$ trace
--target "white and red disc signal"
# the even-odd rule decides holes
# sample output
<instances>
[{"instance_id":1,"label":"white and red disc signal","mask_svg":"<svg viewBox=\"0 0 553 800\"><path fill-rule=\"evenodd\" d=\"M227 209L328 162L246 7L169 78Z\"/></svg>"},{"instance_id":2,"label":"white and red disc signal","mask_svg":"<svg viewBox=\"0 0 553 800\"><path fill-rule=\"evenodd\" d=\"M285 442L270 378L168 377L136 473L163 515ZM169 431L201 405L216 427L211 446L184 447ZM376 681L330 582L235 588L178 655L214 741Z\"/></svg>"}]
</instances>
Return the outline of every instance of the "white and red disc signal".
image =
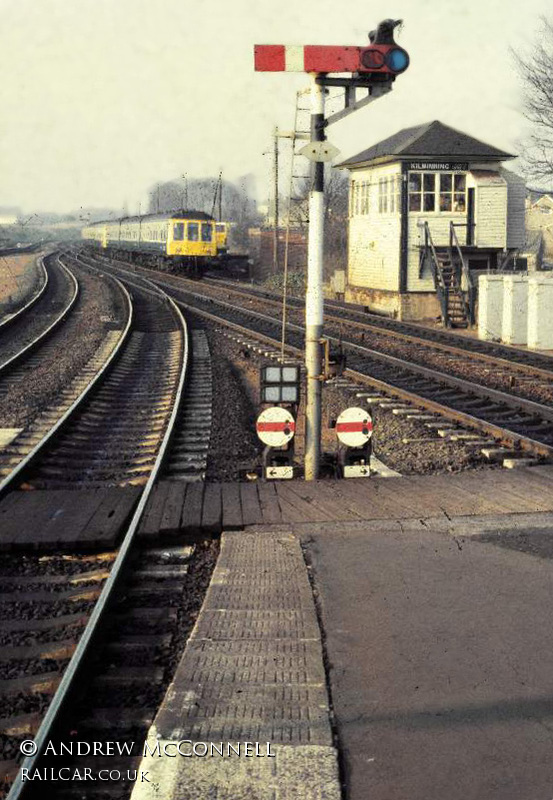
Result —
<instances>
[{"instance_id":1,"label":"white and red disc signal","mask_svg":"<svg viewBox=\"0 0 553 800\"><path fill-rule=\"evenodd\" d=\"M292 439L295 433L295 421L293 416L287 409L279 407L271 407L266 409L258 416L256 424L256 431L258 436L263 443L271 447L283 447Z\"/></svg>"},{"instance_id":2,"label":"white and red disc signal","mask_svg":"<svg viewBox=\"0 0 553 800\"><path fill-rule=\"evenodd\" d=\"M353 448L359 448L365 446L372 435L373 427L372 419L369 413L365 409L357 407L352 407L343 411L337 419L335 429L338 437L341 442L348 447Z\"/></svg>"}]
</instances>

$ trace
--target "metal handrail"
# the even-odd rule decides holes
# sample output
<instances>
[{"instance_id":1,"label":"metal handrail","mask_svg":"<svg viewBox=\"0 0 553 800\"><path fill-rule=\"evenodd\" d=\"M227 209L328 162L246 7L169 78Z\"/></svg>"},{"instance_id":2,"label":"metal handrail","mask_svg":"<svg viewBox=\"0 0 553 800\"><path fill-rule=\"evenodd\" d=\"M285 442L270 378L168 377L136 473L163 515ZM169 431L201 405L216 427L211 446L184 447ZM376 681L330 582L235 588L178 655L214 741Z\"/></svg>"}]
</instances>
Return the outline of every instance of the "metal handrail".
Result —
<instances>
[{"instance_id":1,"label":"metal handrail","mask_svg":"<svg viewBox=\"0 0 553 800\"><path fill-rule=\"evenodd\" d=\"M474 283L467 263L462 252L455 229L456 226L460 226L468 225L468 223L455 223L451 220L450 225L450 238L449 249L453 260L453 249L455 246L461 267L461 274L466 284L467 299L463 296L467 314L471 325L474 324ZM458 281L462 292L463 288L462 280Z\"/></svg>"},{"instance_id":2,"label":"metal handrail","mask_svg":"<svg viewBox=\"0 0 553 800\"><path fill-rule=\"evenodd\" d=\"M443 276L438 266L439 262L437 254L432 237L428 221L424 221L425 243L425 251L431 253L431 269L435 287L442 313L442 317L445 324L448 325L448 319L447 302L448 290L443 279Z\"/></svg>"}]
</instances>

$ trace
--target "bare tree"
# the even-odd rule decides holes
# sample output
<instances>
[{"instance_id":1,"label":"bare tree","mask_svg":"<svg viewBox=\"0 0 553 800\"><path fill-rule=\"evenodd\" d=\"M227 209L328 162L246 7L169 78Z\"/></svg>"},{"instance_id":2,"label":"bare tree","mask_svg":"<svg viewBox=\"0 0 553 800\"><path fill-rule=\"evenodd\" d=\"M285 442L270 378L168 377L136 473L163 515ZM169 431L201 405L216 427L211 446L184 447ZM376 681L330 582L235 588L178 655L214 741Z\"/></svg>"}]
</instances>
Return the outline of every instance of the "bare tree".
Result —
<instances>
[{"instance_id":1,"label":"bare tree","mask_svg":"<svg viewBox=\"0 0 553 800\"><path fill-rule=\"evenodd\" d=\"M349 181L347 172L329 167L325 171L324 203L325 213L325 276L330 275L334 269L344 269L347 261L348 194L349 188ZM307 235L309 219L309 194L311 187L311 178L305 178L297 188L297 194L291 201L290 215L292 225Z\"/></svg>"},{"instance_id":2,"label":"bare tree","mask_svg":"<svg viewBox=\"0 0 553 800\"><path fill-rule=\"evenodd\" d=\"M532 130L524 146L523 156L529 174L535 178L553 178L553 23L542 16L539 34L539 38L528 57L523 57L518 51L513 53L525 87L524 104L524 114L532 125Z\"/></svg>"},{"instance_id":3,"label":"bare tree","mask_svg":"<svg viewBox=\"0 0 553 800\"><path fill-rule=\"evenodd\" d=\"M216 213L216 195L218 179L209 177L198 179L188 179L186 184L177 180L157 184L149 191L149 213L172 211L187 206L188 210L202 211L208 213ZM256 204L253 196L255 189L253 175L245 175L238 179L238 185L229 181L223 181L222 192L222 219L233 224L233 239L236 244L242 244L247 239L247 230L259 222Z\"/></svg>"}]
</instances>

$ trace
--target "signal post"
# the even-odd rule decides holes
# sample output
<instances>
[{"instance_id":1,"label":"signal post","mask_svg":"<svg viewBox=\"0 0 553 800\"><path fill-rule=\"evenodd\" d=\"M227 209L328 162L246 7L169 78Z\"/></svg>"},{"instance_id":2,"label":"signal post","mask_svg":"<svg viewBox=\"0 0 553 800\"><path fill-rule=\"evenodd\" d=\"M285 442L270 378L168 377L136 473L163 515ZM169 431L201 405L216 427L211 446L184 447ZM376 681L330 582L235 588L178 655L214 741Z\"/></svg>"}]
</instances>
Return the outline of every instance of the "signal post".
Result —
<instances>
[{"instance_id":1,"label":"signal post","mask_svg":"<svg viewBox=\"0 0 553 800\"><path fill-rule=\"evenodd\" d=\"M305 480L314 480L318 477L321 451L321 392L324 379L322 361L323 304L324 210L324 162L332 160L338 151L326 141L325 128L391 90L395 77L409 67L409 57L406 51L394 42L394 30L402 21L389 19L380 23L376 30L369 33L370 45L365 47L260 45L255 45L255 70L266 72L293 71L311 73L313 80L312 86L311 141L301 152L314 162L313 179L309 199L308 265L305 317L306 324L305 359L307 378L305 432ZM324 95L326 86L344 87L344 109L325 120ZM356 89L366 89L367 95L358 101L356 96ZM350 77L338 77L348 72Z\"/></svg>"}]
</instances>

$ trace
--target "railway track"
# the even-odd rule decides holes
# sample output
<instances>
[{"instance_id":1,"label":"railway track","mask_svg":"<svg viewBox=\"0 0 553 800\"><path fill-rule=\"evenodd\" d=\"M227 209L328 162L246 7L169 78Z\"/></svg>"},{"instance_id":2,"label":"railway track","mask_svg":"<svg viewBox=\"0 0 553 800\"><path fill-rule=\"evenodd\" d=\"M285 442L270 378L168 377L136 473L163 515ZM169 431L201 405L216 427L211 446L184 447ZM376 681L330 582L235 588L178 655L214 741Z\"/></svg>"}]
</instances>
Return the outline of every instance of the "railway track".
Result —
<instances>
[{"instance_id":1,"label":"railway track","mask_svg":"<svg viewBox=\"0 0 553 800\"><path fill-rule=\"evenodd\" d=\"M47 269L44 262L48 257L44 256L37 260L36 265L39 273L37 282L38 286L30 298L16 311L5 316L0 322L0 332L6 330L15 323L37 302L47 289L49 278ZM0 256L3 254L0 251Z\"/></svg>"},{"instance_id":2,"label":"railway track","mask_svg":"<svg viewBox=\"0 0 553 800\"><path fill-rule=\"evenodd\" d=\"M378 394L394 397L411 407L416 417L422 409L451 421L449 432L455 436L456 426L462 425L489 439L485 444L490 445L490 437L508 448L549 459L553 454L553 408L548 404L534 401L457 376L448 371L438 370L384 353L349 340L342 335L342 343L348 354L348 376L361 387L371 387ZM216 323L232 327L246 336L259 336L274 350L280 347L279 320L255 310L242 308L235 304L201 293L196 289L178 288L164 277L156 281L178 300ZM291 323L287 325L288 337L288 353L301 357L304 333L302 326ZM337 345L340 339L336 335L332 339ZM437 424L435 420L429 420L428 424ZM464 432L458 429L457 433L460 437Z\"/></svg>"},{"instance_id":3,"label":"railway track","mask_svg":"<svg viewBox=\"0 0 553 800\"><path fill-rule=\"evenodd\" d=\"M440 328L435 329L418 323L402 321L369 312L362 306L334 300L325 299L325 316L339 313L340 319L364 324L367 328L379 333L385 331L394 337L443 345L448 350L455 352L463 350L489 357L548 371L553 371L553 357L543 354L529 351L496 342L480 340ZM205 278L203 283L216 287L224 286L226 290L242 294L247 297L254 296L273 301L280 305L283 298L276 293L253 286L244 286L218 278ZM290 307L304 309L304 300L290 295L286 300Z\"/></svg>"},{"instance_id":4,"label":"railway track","mask_svg":"<svg viewBox=\"0 0 553 800\"><path fill-rule=\"evenodd\" d=\"M114 282L114 289L122 294L123 301L127 306L127 323L108 332L100 349L56 399L54 403L49 405L27 426L16 435L11 443L0 452L0 497L9 488L15 485L18 478L54 438L81 404L116 356L130 329L132 313L130 297L120 282ZM44 344L44 331L17 355L17 365L13 361L1 374L0 393L7 394L13 386L23 383L41 361L50 358L55 360L60 343L58 336L53 332L52 323L48 332L49 340ZM70 272L74 281L75 292L65 306L63 314L56 318L59 325L67 316L75 301L78 283Z\"/></svg>"},{"instance_id":5,"label":"railway track","mask_svg":"<svg viewBox=\"0 0 553 800\"><path fill-rule=\"evenodd\" d=\"M38 751L21 766L32 770L57 724L68 724L70 731L78 722L71 702L84 700L77 690L102 644L105 661L95 663L96 680L90 684L91 696L79 710L86 717L98 710L98 691L109 720L109 739L124 704L120 685L134 686L137 692L149 682L156 689L151 694L152 714L171 662L165 670L150 667L152 657L159 663L170 646L172 658L182 645L187 627L194 621L186 613L181 620L174 607L199 610L198 586L205 588L213 556L209 548L151 548L137 555L135 545L141 517L156 480L163 474L172 480L196 480L199 446L193 448L194 469L179 448L206 435L209 414L204 412L201 431L187 424L192 406L195 418L209 391L209 373L200 344L190 398L181 404L189 362L187 326L176 305L152 285L128 286L132 310L124 333L109 359L62 421L58 420L39 448L4 480L3 491L16 485L49 490L42 494L46 503L53 488L75 489L75 503L80 503L84 491L109 486L140 486L140 495L117 554L71 555L75 573L68 576L65 561L52 557L53 568L43 575L43 559L29 564L25 575L9 575L0 594L0 637L7 655L0 666L5 676L10 675L7 692L18 697L8 705L12 712L0 721L0 739L4 754L4 781L15 778L9 793L10 800L34 789L22 780L16 755L21 740L33 734ZM28 707L25 691L35 699ZM118 679L114 680L113 665L116 661ZM191 597L183 597L193 583ZM37 671L24 677L29 667ZM95 731L99 737L97 714Z\"/></svg>"},{"instance_id":6,"label":"railway track","mask_svg":"<svg viewBox=\"0 0 553 800\"><path fill-rule=\"evenodd\" d=\"M331 311L327 311L325 318L325 331L330 335L353 344L364 345L375 351L440 371L459 378L544 404L553 404L553 358L516 349L449 334L449 342L441 341L439 332L427 329L430 336L420 336L421 327L409 333L389 329L366 321L362 313L348 312L343 317L336 307ZM301 324L304 312L302 302L295 298L293 305L288 312L288 320ZM279 315L281 308L281 302L272 297L262 300ZM251 303L251 296L240 291L239 295L246 303ZM225 283L225 292L229 290Z\"/></svg>"},{"instance_id":7,"label":"railway track","mask_svg":"<svg viewBox=\"0 0 553 800\"><path fill-rule=\"evenodd\" d=\"M77 300L79 292L79 285L75 276L55 253L40 260L46 277L39 293L13 316L4 321L0 328L0 380L25 362L32 368L32 363L28 360L40 347L44 347L46 342L68 317Z\"/></svg>"},{"instance_id":8,"label":"railway track","mask_svg":"<svg viewBox=\"0 0 553 800\"><path fill-rule=\"evenodd\" d=\"M553 404L553 357L491 342L486 342L441 330L435 330L411 323L404 323L370 314L333 301L325 301L325 331L331 335L407 361L420 364L474 383L481 383L495 389L544 404ZM258 310L265 314L269 307L279 319L282 314L282 300L272 293L252 287L239 287L234 283L206 278L200 285L183 277L169 276L160 277L153 271L147 271L157 282L161 280L166 287L185 288L195 293L225 300L236 298L237 304L249 310ZM302 324L304 311L302 299L288 298L288 320Z\"/></svg>"}]
</instances>

